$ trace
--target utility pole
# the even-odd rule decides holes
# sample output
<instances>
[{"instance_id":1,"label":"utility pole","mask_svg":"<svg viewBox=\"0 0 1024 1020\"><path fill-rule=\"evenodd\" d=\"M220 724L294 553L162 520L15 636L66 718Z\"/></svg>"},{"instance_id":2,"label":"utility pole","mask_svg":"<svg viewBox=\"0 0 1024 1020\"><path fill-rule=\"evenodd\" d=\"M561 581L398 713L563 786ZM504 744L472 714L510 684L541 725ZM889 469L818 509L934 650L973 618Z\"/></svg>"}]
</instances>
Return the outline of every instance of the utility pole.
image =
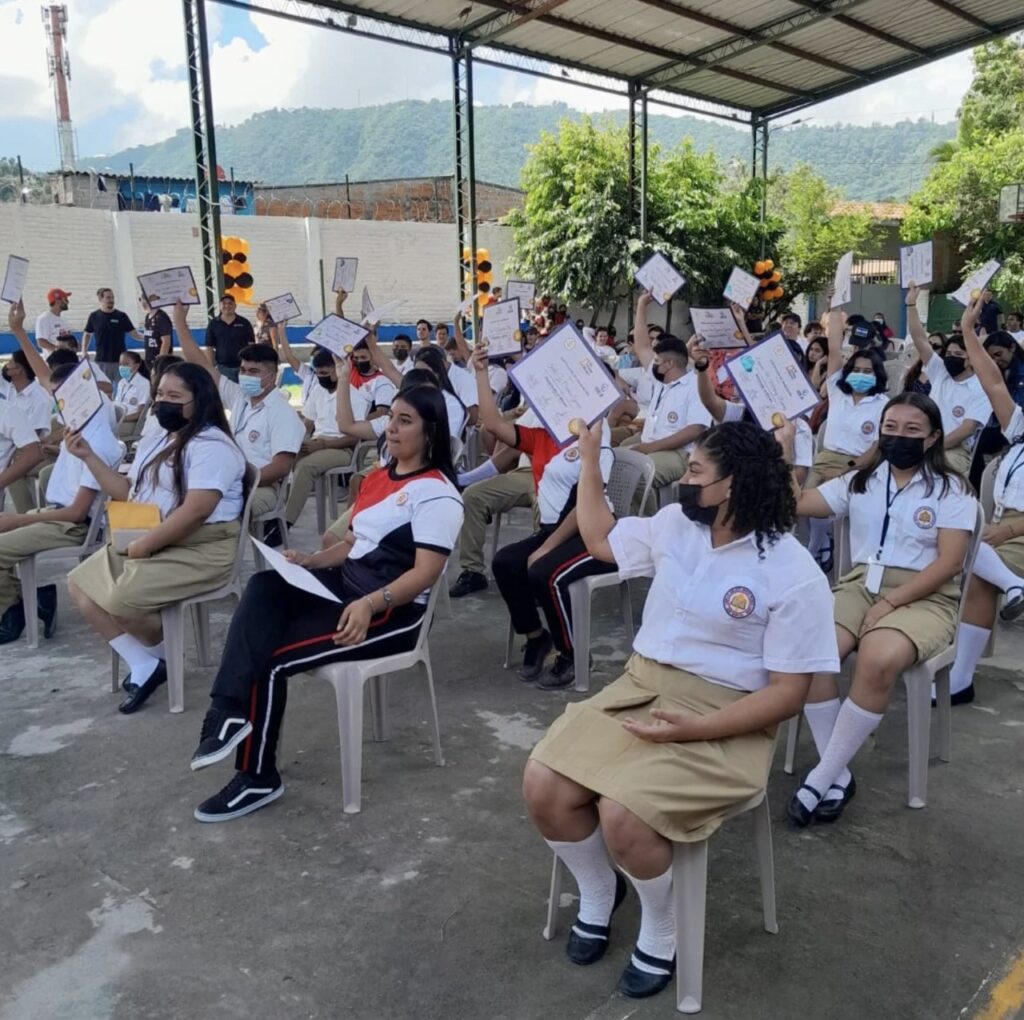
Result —
<instances>
[{"instance_id":1,"label":"utility pole","mask_svg":"<svg viewBox=\"0 0 1024 1020\"><path fill-rule=\"evenodd\" d=\"M57 126L61 171L73 171L77 168L74 137L70 112L68 82L70 78L70 62L65 47L68 17L66 5L53 4L41 9L48 41L47 50L49 77L53 84L57 119Z\"/></svg>"}]
</instances>

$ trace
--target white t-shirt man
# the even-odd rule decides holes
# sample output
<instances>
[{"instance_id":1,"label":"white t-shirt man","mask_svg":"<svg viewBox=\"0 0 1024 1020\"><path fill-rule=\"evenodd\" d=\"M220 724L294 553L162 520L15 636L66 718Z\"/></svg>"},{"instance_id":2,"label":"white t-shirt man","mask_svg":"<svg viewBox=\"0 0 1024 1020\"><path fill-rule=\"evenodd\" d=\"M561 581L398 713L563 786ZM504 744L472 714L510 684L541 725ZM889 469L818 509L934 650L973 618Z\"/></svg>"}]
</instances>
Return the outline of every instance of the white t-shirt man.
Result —
<instances>
[{"instance_id":1,"label":"white t-shirt man","mask_svg":"<svg viewBox=\"0 0 1024 1020\"><path fill-rule=\"evenodd\" d=\"M71 334L71 329L59 315L47 310L37 317L35 327L35 337L37 349L41 349L40 340L46 340L54 344L59 336Z\"/></svg>"}]
</instances>

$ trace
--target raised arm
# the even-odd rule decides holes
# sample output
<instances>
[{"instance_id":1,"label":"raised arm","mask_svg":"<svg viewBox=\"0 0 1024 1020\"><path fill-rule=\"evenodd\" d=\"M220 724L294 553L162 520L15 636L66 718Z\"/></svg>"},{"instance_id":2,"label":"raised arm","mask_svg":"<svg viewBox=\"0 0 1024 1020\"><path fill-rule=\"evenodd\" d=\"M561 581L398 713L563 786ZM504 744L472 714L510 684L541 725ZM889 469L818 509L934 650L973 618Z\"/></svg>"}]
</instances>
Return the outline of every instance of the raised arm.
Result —
<instances>
[{"instance_id":1,"label":"raised arm","mask_svg":"<svg viewBox=\"0 0 1024 1020\"><path fill-rule=\"evenodd\" d=\"M703 346L703 339L699 334L695 334L687 343L687 350L696 375L698 395L703 405L716 423L721 423L725 416L727 402L715 391L714 386L710 373L710 363L707 352Z\"/></svg>"},{"instance_id":2,"label":"raised arm","mask_svg":"<svg viewBox=\"0 0 1024 1020\"><path fill-rule=\"evenodd\" d=\"M129 499L131 484L128 478L112 468L94 452L89 444L80 433L69 433L64 440L68 452L84 462L90 472L106 493L114 500L123 501Z\"/></svg>"},{"instance_id":3,"label":"raised arm","mask_svg":"<svg viewBox=\"0 0 1024 1020\"><path fill-rule=\"evenodd\" d=\"M652 299L652 293L646 290L638 296L634 321L634 351L642 367L646 369L654 359L655 354L649 336L646 310Z\"/></svg>"},{"instance_id":4,"label":"raised arm","mask_svg":"<svg viewBox=\"0 0 1024 1020\"><path fill-rule=\"evenodd\" d=\"M401 387L403 380L403 376L390 358L384 355L377 341L376 328L371 327L366 339L371 358L374 364L381 372L397 389Z\"/></svg>"},{"instance_id":5,"label":"raised arm","mask_svg":"<svg viewBox=\"0 0 1024 1020\"><path fill-rule=\"evenodd\" d=\"M336 418L338 429L342 434L362 440L375 441L377 436L370 421L362 420L355 420L352 408L349 377L350 377L350 364L348 359L335 357L335 361L338 378L338 385L336 393Z\"/></svg>"},{"instance_id":6,"label":"raised arm","mask_svg":"<svg viewBox=\"0 0 1024 1020\"><path fill-rule=\"evenodd\" d=\"M220 382L220 373L211 360L196 343L187 323L187 307L179 301L175 305L172 312L172 321L178 336L182 354L186 361L204 368L210 373L216 383Z\"/></svg>"},{"instance_id":7,"label":"raised arm","mask_svg":"<svg viewBox=\"0 0 1024 1020\"><path fill-rule=\"evenodd\" d=\"M461 308L455 311L453 318L453 325L456 348L460 358L468 365L472 358L472 351L465 340L461 325L462 317Z\"/></svg>"},{"instance_id":8,"label":"raised arm","mask_svg":"<svg viewBox=\"0 0 1024 1020\"><path fill-rule=\"evenodd\" d=\"M496 404L489 380L486 342L482 339L477 345L472 357L472 364L475 371L478 395L479 424L502 442L512 447L516 447L517 435L514 424L504 419Z\"/></svg>"},{"instance_id":9,"label":"raised arm","mask_svg":"<svg viewBox=\"0 0 1024 1020\"><path fill-rule=\"evenodd\" d=\"M288 340L284 326L284 324L277 324L272 328L276 333L276 345L279 356L285 360L297 374L300 369L301 361L294 353Z\"/></svg>"},{"instance_id":10,"label":"raised arm","mask_svg":"<svg viewBox=\"0 0 1024 1020\"><path fill-rule=\"evenodd\" d=\"M24 329L25 313L23 301L19 299L18 303L9 305L8 320L9 328L16 338L31 367L33 372L42 385L47 385L50 378L50 369L46 362L31 343Z\"/></svg>"},{"instance_id":11,"label":"raised arm","mask_svg":"<svg viewBox=\"0 0 1024 1020\"><path fill-rule=\"evenodd\" d=\"M1006 386L1001 371L985 349L977 333L976 327L981 303L980 297L965 308L961 320L963 337L968 358L990 402L997 419L1002 429L1008 429L1013 417L1016 405Z\"/></svg>"},{"instance_id":12,"label":"raised arm","mask_svg":"<svg viewBox=\"0 0 1024 1020\"><path fill-rule=\"evenodd\" d=\"M754 342L746 323L746 310L743 306L736 302L730 302L730 309L747 346L752 346Z\"/></svg>"},{"instance_id":13,"label":"raised arm","mask_svg":"<svg viewBox=\"0 0 1024 1020\"><path fill-rule=\"evenodd\" d=\"M609 563L615 563L615 558L607 538L615 525L615 518L608 506L604 495L605 489L600 467L601 448L603 439L603 421L599 420L590 428L582 427L579 434L580 470L576 507L577 526L589 552L596 559Z\"/></svg>"},{"instance_id":14,"label":"raised arm","mask_svg":"<svg viewBox=\"0 0 1024 1020\"><path fill-rule=\"evenodd\" d=\"M335 293L335 313L340 317L344 317L343 306L348 295L346 291L340 290Z\"/></svg>"},{"instance_id":15,"label":"raised arm","mask_svg":"<svg viewBox=\"0 0 1024 1020\"><path fill-rule=\"evenodd\" d=\"M828 351L827 366L827 373L829 378L842 370L842 342L846 318L844 312L830 308L834 290L831 286L828 292L828 300L829 306L827 322Z\"/></svg>"},{"instance_id":16,"label":"raised arm","mask_svg":"<svg viewBox=\"0 0 1024 1020\"><path fill-rule=\"evenodd\" d=\"M920 290L916 283L911 281L907 290L905 300L908 331L920 360L924 365L932 358L933 352L929 343L927 333L921 321L917 306Z\"/></svg>"}]
</instances>

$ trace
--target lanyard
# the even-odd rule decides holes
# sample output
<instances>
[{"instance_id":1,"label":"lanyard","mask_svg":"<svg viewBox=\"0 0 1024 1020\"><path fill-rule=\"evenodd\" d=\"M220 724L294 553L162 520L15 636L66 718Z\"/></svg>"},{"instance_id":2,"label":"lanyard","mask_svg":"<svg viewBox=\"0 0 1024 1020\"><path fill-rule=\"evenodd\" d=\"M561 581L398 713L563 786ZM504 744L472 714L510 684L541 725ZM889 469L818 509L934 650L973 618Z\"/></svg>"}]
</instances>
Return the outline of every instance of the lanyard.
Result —
<instances>
[{"instance_id":1,"label":"lanyard","mask_svg":"<svg viewBox=\"0 0 1024 1020\"><path fill-rule=\"evenodd\" d=\"M170 436L165 434L164 438L157 445L153 452L143 463L136 475L135 482L132 486L129 496L129 500L133 500L138 495L139 489L145 470L164 450L170 441Z\"/></svg>"},{"instance_id":2,"label":"lanyard","mask_svg":"<svg viewBox=\"0 0 1024 1020\"><path fill-rule=\"evenodd\" d=\"M882 555L883 549L887 536L890 524L890 511L896 499L911 483L913 479L902 488L898 488L893 494L892 490L892 470L890 465L888 470L886 494L886 509L881 531L881 535L876 559L880 560Z\"/></svg>"},{"instance_id":3,"label":"lanyard","mask_svg":"<svg viewBox=\"0 0 1024 1020\"><path fill-rule=\"evenodd\" d=\"M1022 461L1024 461L1024 446L1018 446L1018 453L1013 463L1010 467L1005 478L999 498L996 502L1001 505L1014 475L1023 466Z\"/></svg>"},{"instance_id":4,"label":"lanyard","mask_svg":"<svg viewBox=\"0 0 1024 1020\"><path fill-rule=\"evenodd\" d=\"M233 429L233 433L236 438L240 434L246 423L251 417L256 415L264 406L263 402L258 406L252 406L248 399L244 399L242 407L238 416L238 420Z\"/></svg>"}]
</instances>

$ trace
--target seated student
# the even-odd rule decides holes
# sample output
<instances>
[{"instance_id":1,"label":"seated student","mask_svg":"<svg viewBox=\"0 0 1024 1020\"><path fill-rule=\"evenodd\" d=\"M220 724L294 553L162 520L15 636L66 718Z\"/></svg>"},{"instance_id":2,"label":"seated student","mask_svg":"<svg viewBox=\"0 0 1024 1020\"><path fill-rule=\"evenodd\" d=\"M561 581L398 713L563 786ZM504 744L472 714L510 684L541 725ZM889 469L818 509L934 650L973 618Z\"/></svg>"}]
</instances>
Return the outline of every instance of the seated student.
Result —
<instances>
[{"instance_id":1,"label":"seated student","mask_svg":"<svg viewBox=\"0 0 1024 1020\"><path fill-rule=\"evenodd\" d=\"M296 590L273 571L257 573L250 581L230 624L223 658L211 691L212 700L191 765L195 771L221 760L237 747L235 777L217 794L202 803L194 814L199 822L227 821L254 811L279 797L284 789L276 767L275 754L287 698L287 678L314 667L347 660L382 657L411 649L417 641L430 589L439 580L461 524L461 500L455 486L444 402L435 387L409 386L394 399L385 434L391 463L371 473L363 484L343 540L315 554L286 553L289 559L314 571L316 577L342 600L343 606Z\"/></svg>"},{"instance_id":2,"label":"seated student","mask_svg":"<svg viewBox=\"0 0 1024 1020\"><path fill-rule=\"evenodd\" d=\"M25 351L15 350L0 374L0 397L12 406L43 442L51 431L53 399L40 384ZM18 513L25 513L35 507L35 496L27 476L16 480L10 485L8 493Z\"/></svg>"},{"instance_id":3,"label":"seated student","mask_svg":"<svg viewBox=\"0 0 1024 1020\"><path fill-rule=\"evenodd\" d=\"M398 385L381 367L379 362L386 360L378 346L371 350L367 338L363 338L354 347L350 361L349 380L351 386L361 391L369 406L368 417L386 417Z\"/></svg>"},{"instance_id":4,"label":"seated student","mask_svg":"<svg viewBox=\"0 0 1024 1020\"><path fill-rule=\"evenodd\" d=\"M306 432L297 414L290 406L287 395L277 387L278 355L274 349L262 344L248 344L239 351L240 365L238 382L234 382L215 367L195 342L187 323L187 308L178 302L172 316L182 353L188 362L204 368L209 372L218 388L230 422L230 431L247 462L260 470L258 489L252 505L253 520L271 510L277 503L279 485L283 484L293 467ZM264 541L271 546L280 546L284 540L274 520L265 530Z\"/></svg>"},{"instance_id":5,"label":"seated student","mask_svg":"<svg viewBox=\"0 0 1024 1020\"><path fill-rule=\"evenodd\" d=\"M1008 331L998 331L984 339L982 346L1001 371L1006 388L1015 404L1024 407L1024 351ZM1007 448L1007 444L997 417L993 413L979 434L971 464L969 480L976 493L980 492L982 478L988 460L994 455Z\"/></svg>"},{"instance_id":6,"label":"seated student","mask_svg":"<svg viewBox=\"0 0 1024 1020\"><path fill-rule=\"evenodd\" d=\"M803 360L805 369L813 386L819 391L824 389L828 364L828 339L822 334L816 334L808 341ZM810 324L820 330L820 325L816 323Z\"/></svg>"},{"instance_id":7,"label":"seated student","mask_svg":"<svg viewBox=\"0 0 1024 1020\"><path fill-rule=\"evenodd\" d=\"M149 401L144 416L144 422L140 438L147 438L161 428L154 407L156 400L156 395L162 375L171 365L184 363L184 359L176 354L157 355L150 367L149 392Z\"/></svg>"},{"instance_id":8,"label":"seated student","mask_svg":"<svg viewBox=\"0 0 1024 1020\"><path fill-rule=\"evenodd\" d=\"M776 724L799 711L815 672L839 670L828 583L793 535L795 508L789 472L778 443L754 424L731 423L712 427L695 443L678 503L651 517L614 520L601 498L601 433L598 426L581 434L581 468L578 510L581 533L591 554L617 569L621 577L654 576L632 655L620 677L595 696L569 706L534 749L524 774L523 789L530 816L548 845L576 878L580 896L578 917L570 932L566 954L577 965L595 964L607 950L611 917L627 891L624 875L640 896L641 922L635 950L619 982L619 990L629 997L647 997L666 987L675 967L675 929L672 901L672 843L707 839L734 806L766 789Z\"/></svg>"},{"instance_id":9,"label":"seated student","mask_svg":"<svg viewBox=\"0 0 1024 1020\"><path fill-rule=\"evenodd\" d=\"M114 388L110 378L99 364L93 359L93 366L97 384L103 395L112 401L114 394ZM73 336L61 336L54 342L56 350L50 354L62 351L74 353L77 361L79 357L79 344ZM46 362L54 368L57 363L52 361L49 355Z\"/></svg>"},{"instance_id":10,"label":"seated student","mask_svg":"<svg viewBox=\"0 0 1024 1020\"><path fill-rule=\"evenodd\" d=\"M42 449L39 436L12 401L4 400L0 402L0 493L19 481L26 478L31 470L43 461Z\"/></svg>"},{"instance_id":11,"label":"seated student","mask_svg":"<svg viewBox=\"0 0 1024 1020\"><path fill-rule=\"evenodd\" d=\"M852 570L835 585L835 629L841 658L858 651L849 697L840 706L836 677L823 673L815 678L804 710L821 759L791 799L787 812L794 825L805 828L812 820L835 822L857 790L848 766L858 749L881 721L897 679L914 663L934 656L948 646L954 637L960 592L954 578L961 572L978 507L962 476L952 471L945 460L941 412L929 397L911 393L895 396L883 409L878 446L873 458L856 472L803 491L798 498L798 513L809 517L848 516Z\"/></svg>"},{"instance_id":12,"label":"seated student","mask_svg":"<svg viewBox=\"0 0 1024 1020\"><path fill-rule=\"evenodd\" d=\"M969 471L976 441L983 424L989 420L992 412L991 404L967 359L963 339L951 338L945 342L940 356L933 351L917 310L918 288L912 281L906 292L906 310L908 330L930 384L929 394L942 413L947 461L952 469L966 476Z\"/></svg>"},{"instance_id":13,"label":"seated student","mask_svg":"<svg viewBox=\"0 0 1024 1020\"><path fill-rule=\"evenodd\" d=\"M134 713L167 677L159 611L166 605L225 585L234 570L244 498L245 460L232 437L216 387L207 368L189 364L170 365L161 378L154 409L163 430L141 441L127 477L112 469L81 433L66 438L67 449L80 460L111 499L157 505L162 523L130 543L123 554L110 543L70 572L67 583L72 599L94 630L102 636L130 667L130 675L122 685L129 695L119 706L120 713Z\"/></svg>"},{"instance_id":14,"label":"seated student","mask_svg":"<svg viewBox=\"0 0 1024 1020\"><path fill-rule=\"evenodd\" d=\"M562 450L543 427L527 427L506 421L498 411L487 380L487 347L480 343L474 353L482 426L494 434L498 440L530 456L537 496L539 528L530 538L501 547L493 560L492 571L501 594L509 610L514 631L526 637L523 662L518 676L529 683L540 678L553 644L558 654L549 672L540 680L539 687L551 690L570 686L574 679L573 637L569 587L574 581L614 569L587 553L577 526L577 484L579 476L579 450L576 441ZM602 475L607 483L613 461L607 422L603 422L604 442L601 458ZM546 630L537 609L542 611L548 625Z\"/></svg>"},{"instance_id":15,"label":"seated student","mask_svg":"<svg viewBox=\"0 0 1024 1020\"><path fill-rule=\"evenodd\" d=\"M392 341L392 358L398 371L403 375L413 367L413 363L411 359L412 351L412 342L407 334L402 333L395 336Z\"/></svg>"},{"instance_id":16,"label":"seated student","mask_svg":"<svg viewBox=\"0 0 1024 1020\"><path fill-rule=\"evenodd\" d=\"M115 406L121 408L124 412L119 425L118 433L123 439L134 436L138 428L139 421L143 418L150 399L150 388L149 371L142 358L135 351L126 351L121 354L119 362L119 380L114 399Z\"/></svg>"},{"instance_id":17,"label":"seated student","mask_svg":"<svg viewBox=\"0 0 1024 1020\"><path fill-rule=\"evenodd\" d=\"M923 368L923 363L918 357L907 369L902 381L901 392L915 392L926 396L931 394L931 385ZM930 333L927 339L932 352L940 356L946 341L944 334L938 333Z\"/></svg>"}]
</instances>

